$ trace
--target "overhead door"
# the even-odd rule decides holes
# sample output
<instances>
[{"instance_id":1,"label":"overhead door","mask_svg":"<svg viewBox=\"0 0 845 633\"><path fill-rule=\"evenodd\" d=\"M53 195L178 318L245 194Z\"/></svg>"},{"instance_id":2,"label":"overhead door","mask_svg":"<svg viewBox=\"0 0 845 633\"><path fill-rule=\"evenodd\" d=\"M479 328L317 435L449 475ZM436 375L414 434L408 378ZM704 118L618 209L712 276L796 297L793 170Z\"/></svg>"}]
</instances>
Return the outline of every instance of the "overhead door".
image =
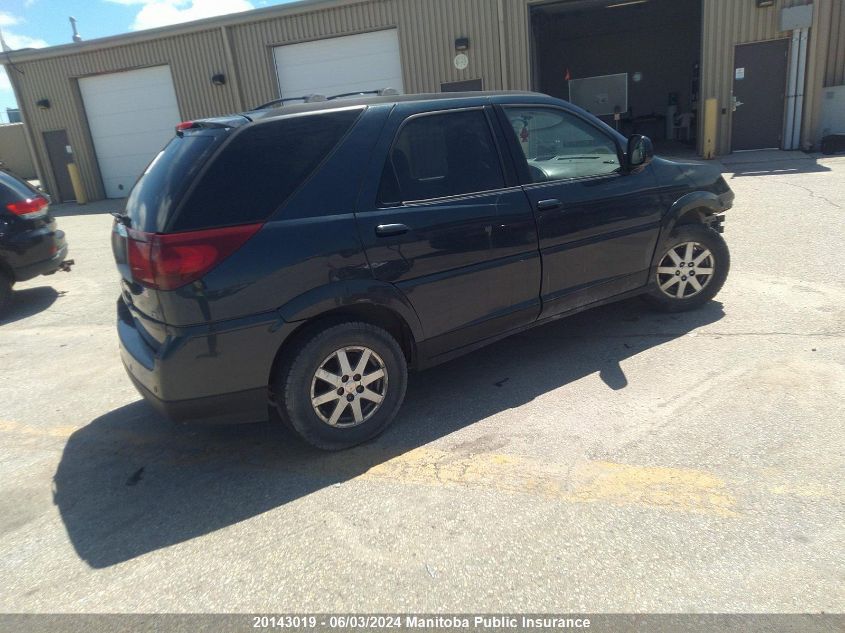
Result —
<instances>
[{"instance_id":1,"label":"overhead door","mask_svg":"<svg viewBox=\"0 0 845 633\"><path fill-rule=\"evenodd\" d=\"M106 194L110 198L125 197L147 165L173 136L175 125L181 121L171 73L168 65L83 78L78 81Z\"/></svg>"},{"instance_id":2,"label":"overhead door","mask_svg":"<svg viewBox=\"0 0 845 633\"><path fill-rule=\"evenodd\" d=\"M380 31L275 47L274 56L281 96L285 98L319 94L327 96L352 92L392 88L402 92L403 86L398 34L396 29Z\"/></svg>"}]
</instances>

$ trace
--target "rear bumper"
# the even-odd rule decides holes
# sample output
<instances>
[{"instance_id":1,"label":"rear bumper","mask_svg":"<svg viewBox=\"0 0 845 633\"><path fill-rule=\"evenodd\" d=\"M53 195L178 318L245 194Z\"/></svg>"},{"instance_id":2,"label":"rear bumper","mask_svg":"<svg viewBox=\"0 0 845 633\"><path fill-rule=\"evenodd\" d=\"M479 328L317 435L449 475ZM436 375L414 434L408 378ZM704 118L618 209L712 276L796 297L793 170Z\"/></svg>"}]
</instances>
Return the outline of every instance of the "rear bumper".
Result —
<instances>
[{"instance_id":1,"label":"rear bumper","mask_svg":"<svg viewBox=\"0 0 845 633\"><path fill-rule=\"evenodd\" d=\"M268 416L270 376L277 351L294 327L273 314L257 316L228 322L179 328L164 325L166 335L160 344L141 334L142 326L122 299L118 303L118 330L121 357L128 375L142 396L160 413L172 420L213 423L246 423L266 420Z\"/></svg>"},{"instance_id":2,"label":"rear bumper","mask_svg":"<svg viewBox=\"0 0 845 633\"><path fill-rule=\"evenodd\" d=\"M68 251L67 244L63 243L58 249L55 255L48 259L23 266L14 268L15 281L20 282L34 278L40 275L50 274L56 272L62 265L66 258Z\"/></svg>"},{"instance_id":3,"label":"rear bumper","mask_svg":"<svg viewBox=\"0 0 845 633\"><path fill-rule=\"evenodd\" d=\"M161 415L177 422L201 422L211 424L230 424L263 421L268 418L268 393L265 387L241 392L210 396L186 400L171 401L161 400L143 385L124 360L124 366L133 384L146 401Z\"/></svg>"}]
</instances>

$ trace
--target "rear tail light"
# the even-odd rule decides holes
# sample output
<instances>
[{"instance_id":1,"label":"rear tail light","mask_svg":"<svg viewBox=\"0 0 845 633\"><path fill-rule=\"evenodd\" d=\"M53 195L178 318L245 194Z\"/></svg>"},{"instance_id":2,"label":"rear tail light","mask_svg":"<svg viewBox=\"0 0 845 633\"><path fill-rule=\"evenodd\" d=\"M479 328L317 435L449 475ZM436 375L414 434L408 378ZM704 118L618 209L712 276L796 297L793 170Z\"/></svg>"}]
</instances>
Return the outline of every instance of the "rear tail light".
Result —
<instances>
[{"instance_id":1,"label":"rear tail light","mask_svg":"<svg viewBox=\"0 0 845 633\"><path fill-rule=\"evenodd\" d=\"M48 201L43 197L37 196L33 198L29 198L7 204L6 208L14 214L25 219L35 219L43 216L47 214Z\"/></svg>"},{"instance_id":2,"label":"rear tail light","mask_svg":"<svg viewBox=\"0 0 845 633\"><path fill-rule=\"evenodd\" d=\"M127 257L133 279L144 286L162 290L174 290L199 279L238 249L260 229L262 223L224 228L168 234L152 234L128 228Z\"/></svg>"}]
</instances>

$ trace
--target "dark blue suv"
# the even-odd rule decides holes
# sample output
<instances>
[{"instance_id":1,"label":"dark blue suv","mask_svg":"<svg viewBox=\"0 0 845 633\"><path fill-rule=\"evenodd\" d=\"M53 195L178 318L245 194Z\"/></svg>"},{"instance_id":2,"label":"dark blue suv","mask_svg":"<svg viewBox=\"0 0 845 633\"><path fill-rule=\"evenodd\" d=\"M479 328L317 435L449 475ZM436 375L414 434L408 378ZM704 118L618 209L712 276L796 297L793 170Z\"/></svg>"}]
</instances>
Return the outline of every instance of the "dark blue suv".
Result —
<instances>
[{"instance_id":1,"label":"dark blue suv","mask_svg":"<svg viewBox=\"0 0 845 633\"><path fill-rule=\"evenodd\" d=\"M674 311L696 308L716 296L729 272L729 252L721 236L723 211L730 207L734 196L715 166L655 158L647 137L625 138L593 116L565 102L535 93L469 93L465 94L361 97L267 108L229 117L185 122L140 178L113 230L113 248L123 282L117 317L123 359L130 377L146 399L177 420L257 421L276 411L305 441L324 449L343 449L376 436L395 418L405 395L408 370L432 366L527 328L604 303L640 294L659 309Z\"/></svg>"}]
</instances>

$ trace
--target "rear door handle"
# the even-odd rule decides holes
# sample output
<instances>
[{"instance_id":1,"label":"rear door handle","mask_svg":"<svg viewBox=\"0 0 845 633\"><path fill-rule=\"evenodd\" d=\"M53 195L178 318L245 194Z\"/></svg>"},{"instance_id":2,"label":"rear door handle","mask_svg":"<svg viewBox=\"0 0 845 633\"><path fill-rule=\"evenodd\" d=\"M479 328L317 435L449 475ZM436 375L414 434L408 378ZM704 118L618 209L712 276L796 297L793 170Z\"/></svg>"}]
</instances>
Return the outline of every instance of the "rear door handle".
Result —
<instances>
[{"instance_id":1,"label":"rear door handle","mask_svg":"<svg viewBox=\"0 0 845 633\"><path fill-rule=\"evenodd\" d=\"M537 210L540 211L554 210L559 208L562 206L560 200L556 199L550 199L546 200L542 200L537 203Z\"/></svg>"},{"instance_id":2,"label":"rear door handle","mask_svg":"<svg viewBox=\"0 0 845 633\"><path fill-rule=\"evenodd\" d=\"M410 231L409 227L403 224L384 224L375 226L375 232L377 237L388 237L402 235Z\"/></svg>"}]
</instances>

